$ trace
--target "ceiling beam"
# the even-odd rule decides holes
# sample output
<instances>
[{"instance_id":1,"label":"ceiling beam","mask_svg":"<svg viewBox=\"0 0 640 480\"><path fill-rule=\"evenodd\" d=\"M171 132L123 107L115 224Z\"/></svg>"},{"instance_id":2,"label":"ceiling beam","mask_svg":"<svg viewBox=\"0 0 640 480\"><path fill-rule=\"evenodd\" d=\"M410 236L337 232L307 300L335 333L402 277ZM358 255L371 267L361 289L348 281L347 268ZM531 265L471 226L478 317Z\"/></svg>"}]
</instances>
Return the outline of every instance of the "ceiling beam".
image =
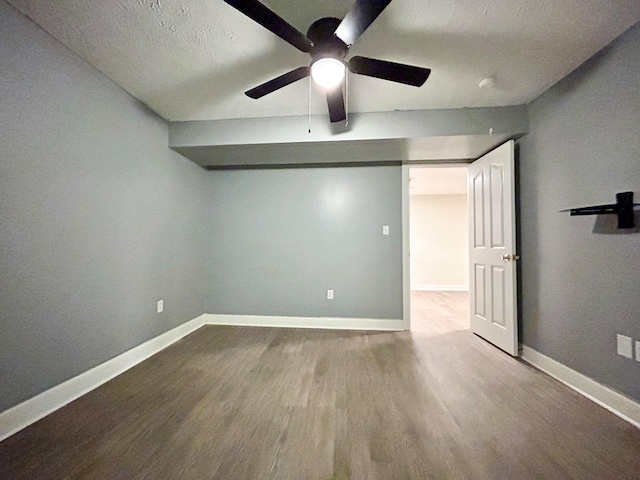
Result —
<instances>
[{"instance_id":1,"label":"ceiling beam","mask_svg":"<svg viewBox=\"0 0 640 480\"><path fill-rule=\"evenodd\" d=\"M330 124L324 116L312 117L311 132L308 131L309 117L277 117L205 121L169 122L169 146L186 157L205 167L311 164L332 163L408 162L474 159L508 139L522 137L528 130L528 118L526 106L367 113L350 114L349 126Z\"/></svg>"}]
</instances>

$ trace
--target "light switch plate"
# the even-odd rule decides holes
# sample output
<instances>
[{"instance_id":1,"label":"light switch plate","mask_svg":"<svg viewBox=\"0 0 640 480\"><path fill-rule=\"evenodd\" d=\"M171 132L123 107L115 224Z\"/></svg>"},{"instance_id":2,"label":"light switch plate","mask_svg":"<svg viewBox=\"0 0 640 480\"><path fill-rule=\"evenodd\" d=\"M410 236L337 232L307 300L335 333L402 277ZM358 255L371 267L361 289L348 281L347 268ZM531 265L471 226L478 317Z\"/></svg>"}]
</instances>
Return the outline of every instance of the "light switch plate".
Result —
<instances>
[{"instance_id":1,"label":"light switch plate","mask_svg":"<svg viewBox=\"0 0 640 480\"><path fill-rule=\"evenodd\" d=\"M617 337L617 353L622 356L632 359L633 357L632 341L631 337L626 336L618 334Z\"/></svg>"},{"instance_id":2,"label":"light switch plate","mask_svg":"<svg viewBox=\"0 0 640 480\"><path fill-rule=\"evenodd\" d=\"M635 347L636 359L639 363L640 361L640 341L636 341L635 343Z\"/></svg>"},{"instance_id":3,"label":"light switch plate","mask_svg":"<svg viewBox=\"0 0 640 480\"><path fill-rule=\"evenodd\" d=\"M383 225L382 230L383 235L389 235L389 226L387 225Z\"/></svg>"},{"instance_id":4,"label":"light switch plate","mask_svg":"<svg viewBox=\"0 0 640 480\"><path fill-rule=\"evenodd\" d=\"M162 313L164 308L163 301L164 300L160 300L158 301L157 302L157 313Z\"/></svg>"}]
</instances>

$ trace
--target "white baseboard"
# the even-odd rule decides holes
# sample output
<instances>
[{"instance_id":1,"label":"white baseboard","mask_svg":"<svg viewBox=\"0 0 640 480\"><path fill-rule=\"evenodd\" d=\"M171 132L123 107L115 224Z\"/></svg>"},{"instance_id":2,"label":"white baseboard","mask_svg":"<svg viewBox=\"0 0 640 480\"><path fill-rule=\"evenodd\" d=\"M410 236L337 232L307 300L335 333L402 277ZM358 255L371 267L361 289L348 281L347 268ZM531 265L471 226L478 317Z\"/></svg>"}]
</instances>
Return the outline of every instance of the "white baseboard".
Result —
<instances>
[{"instance_id":1,"label":"white baseboard","mask_svg":"<svg viewBox=\"0 0 640 480\"><path fill-rule=\"evenodd\" d=\"M5 411L0 413L0 442L30 425L40 419L96 388L148 358L201 327L205 322L205 314L196 318L158 336L128 351L81 374L43 392Z\"/></svg>"},{"instance_id":2,"label":"white baseboard","mask_svg":"<svg viewBox=\"0 0 640 480\"><path fill-rule=\"evenodd\" d=\"M523 345L521 358L542 371L625 420L640 429L640 403L558 362L540 353L533 349Z\"/></svg>"},{"instance_id":3,"label":"white baseboard","mask_svg":"<svg viewBox=\"0 0 640 480\"><path fill-rule=\"evenodd\" d=\"M232 315L216 314L205 315L207 324L216 325L245 326L275 327L294 328L327 329L370 330L393 331L400 331L404 330L404 319L376 319L354 318L324 317L297 317L275 316Z\"/></svg>"},{"instance_id":4,"label":"white baseboard","mask_svg":"<svg viewBox=\"0 0 640 480\"><path fill-rule=\"evenodd\" d=\"M469 291L469 286L465 284L411 284L411 290L424 291Z\"/></svg>"}]
</instances>

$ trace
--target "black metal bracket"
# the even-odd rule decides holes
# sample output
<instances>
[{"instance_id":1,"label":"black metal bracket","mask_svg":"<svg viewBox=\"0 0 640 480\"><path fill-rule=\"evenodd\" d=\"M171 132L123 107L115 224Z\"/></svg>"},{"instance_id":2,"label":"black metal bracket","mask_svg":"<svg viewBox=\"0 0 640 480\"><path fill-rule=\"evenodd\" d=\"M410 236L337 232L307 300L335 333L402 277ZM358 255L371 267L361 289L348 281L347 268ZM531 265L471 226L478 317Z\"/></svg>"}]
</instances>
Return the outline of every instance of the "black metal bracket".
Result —
<instances>
[{"instance_id":1,"label":"black metal bracket","mask_svg":"<svg viewBox=\"0 0 640 480\"><path fill-rule=\"evenodd\" d=\"M616 203L612 204L600 205L569 209L564 211L569 211L571 216L595 215L608 214L616 214L618 217L618 228L635 228L635 222L634 207L640 204L633 204L633 192L622 192L616 194Z\"/></svg>"}]
</instances>

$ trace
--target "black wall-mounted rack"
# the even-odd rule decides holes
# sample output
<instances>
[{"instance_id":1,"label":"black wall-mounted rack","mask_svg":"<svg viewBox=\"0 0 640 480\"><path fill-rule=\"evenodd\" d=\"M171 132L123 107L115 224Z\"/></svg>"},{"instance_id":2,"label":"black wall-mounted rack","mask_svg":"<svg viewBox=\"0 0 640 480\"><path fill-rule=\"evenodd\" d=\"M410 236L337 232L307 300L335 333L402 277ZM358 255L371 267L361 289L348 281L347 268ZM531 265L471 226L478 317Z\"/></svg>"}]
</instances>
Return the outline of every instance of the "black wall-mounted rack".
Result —
<instances>
[{"instance_id":1,"label":"black wall-mounted rack","mask_svg":"<svg viewBox=\"0 0 640 480\"><path fill-rule=\"evenodd\" d=\"M616 214L618 217L618 228L625 228L623 229L635 228L635 220L634 207L640 204L633 204L633 192L622 192L616 194L616 203L612 204L600 205L568 209L563 211L569 211L571 216L595 215L608 214Z\"/></svg>"}]
</instances>

